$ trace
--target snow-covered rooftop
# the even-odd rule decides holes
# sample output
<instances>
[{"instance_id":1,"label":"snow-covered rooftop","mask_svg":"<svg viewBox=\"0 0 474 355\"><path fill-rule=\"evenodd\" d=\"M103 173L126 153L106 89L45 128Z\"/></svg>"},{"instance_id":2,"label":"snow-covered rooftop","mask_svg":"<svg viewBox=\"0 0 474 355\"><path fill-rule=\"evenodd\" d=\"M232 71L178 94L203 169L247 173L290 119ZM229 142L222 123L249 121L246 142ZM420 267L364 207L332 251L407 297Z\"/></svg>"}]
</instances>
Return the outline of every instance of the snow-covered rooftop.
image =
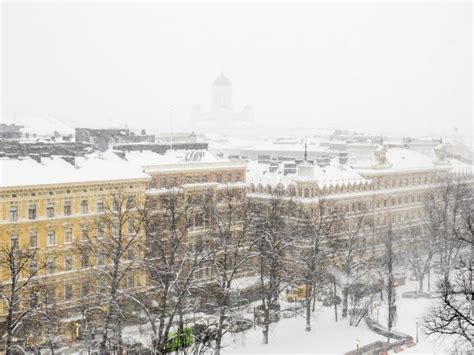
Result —
<instances>
[{"instance_id":1,"label":"snow-covered rooftop","mask_svg":"<svg viewBox=\"0 0 474 355\"><path fill-rule=\"evenodd\" d=\"M147 166L179 164L211 163L220 162L227 162L228 160L216 157L215 155L206 150L189 151L179 150L169 150L164 154L160 154L147 150L142 151L131 151L125 153L125 159L131 163L141 167Z\"/></svg>"},{"instance_id":2,"label":"snow-covered rooftop","mask_svg":"<svg viewBox=\"0 0 474 355\"><path fill-rule=\"evenodd\" d=\"M435 164L436 158L434 152L425 152L403 148L391 148L386 150L385 156L386 160L385 164L381 164L376 158L374 152L367 153L362 155L353 154L349 153L348 164L362 173L370 172L372 170L384 171L417 170L436 169L444 164ZM445 166L450 164L447 161Z\"/></svg>"},{"instance_id":3,"label":"snow-covered rooftop","mask_svg":"<svg viewBox=\"0 0 474 355\"><path fill-rule=\"evenodd\" d=\"M217 169L241 167L246 167L243 163L218 157L206 150L187 151L181 150L176 151L170 150L163 155L150 151L134 151L125 153L125 159L132 164L143 169L145 171L151 173L151 172L160 171L162 172L167 171L202 169Z\"/></svg>"},{"instance_id":4,"label":"snow-covered rooftop","mask_svg":"<svg viewBox=\"0 0 474 355\"><path fill-rule=\"evenodd\" d=\"M115 181L135 179L149 179L148 175L128 162L120 158L111 152L99 153L98 152L82 157L76 157L74 165L58 156L53 156L49 158L42 157L41 164L29 157L18 159L4 158L0 158L0 188L40 185L44 185L106 181Z\"/></svg>"},{"instance_id":5,"label":"snow-covered rooftop","mask_svg":"<svg viewBox=\"0 0 474 355\"><path fill-rule=\"evenodd\" d=\"M297 172L284 175L283 166L284 162L279 165L278 169L274 172L269 172L270 164L260 164L256 162L250 162L247 167L247 183L275 186L281 183L285 188L289 185L298 181L316 181L320 187L346 183L366 182L370 181L358 174L355 170L348 166L340 164L333 158L330 165L325 167L315 165L297 166Z\"/></svg>"}]
</instances>

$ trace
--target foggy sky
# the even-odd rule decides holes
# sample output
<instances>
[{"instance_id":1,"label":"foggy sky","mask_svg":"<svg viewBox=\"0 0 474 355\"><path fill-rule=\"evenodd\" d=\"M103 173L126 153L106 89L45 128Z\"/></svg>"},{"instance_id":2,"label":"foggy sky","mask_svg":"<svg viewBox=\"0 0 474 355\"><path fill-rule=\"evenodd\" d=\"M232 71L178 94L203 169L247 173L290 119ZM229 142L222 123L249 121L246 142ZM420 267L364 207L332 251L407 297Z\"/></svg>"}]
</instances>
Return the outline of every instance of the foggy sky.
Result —
<instances>
[{"instance_id":1,"label":"foggy sky","mask_svg":"<svg viewBox=\"0 0 474 355\"><path fill-rule=\"evenodd\" d=\"M192 105L200 104L204 111L211 106L211 82L222 72L232 80L236 110L247 104L255 105L257 124L277 126L344 127L377 133L418 134L427 133L428 128L435 136L457 127L462 132L472 132L472 16L470 3L305 3L295 4L207 3L203 4L141 3L4 3L2 7L2 100L2 116L52 116L70 124L84 126L123 125L168 131L170 105L173 105L175 129L186 129Z\"/></svg>"}]
</instances>

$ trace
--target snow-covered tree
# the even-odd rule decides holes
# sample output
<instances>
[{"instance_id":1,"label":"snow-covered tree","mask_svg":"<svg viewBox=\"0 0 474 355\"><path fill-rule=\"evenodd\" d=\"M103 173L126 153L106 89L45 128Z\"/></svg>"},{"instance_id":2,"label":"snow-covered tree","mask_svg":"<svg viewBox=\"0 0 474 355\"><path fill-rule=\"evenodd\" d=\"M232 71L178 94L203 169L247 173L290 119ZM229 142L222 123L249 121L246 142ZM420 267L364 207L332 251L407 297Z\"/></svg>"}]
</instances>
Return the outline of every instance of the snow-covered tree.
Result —
<instances>
[{"instance_id":1,"label":"snow-covered tree","mask_svg":"<svg viewBox=\"0 0 474 355\"><path fill-rule=\"evenodd\" d=\"M311 306L316 297L316 290L324 281L327 269L330 265L327 262L331 256L331 247L334 246L335 239L333 239L339 229L337 225L340 221L340 216L334 205L334 203L321 195L316 203L308 205L300 205L294 218L297 220L297 225L296 232L293 236L295 242L293 248L298 267L297 276L297 280L302 282L305 286L305 307L306 331L311 331ZM335 279L332 273L331 278L334 285Z\"/></svg>"},{"instance_id":2,"label":"snow-covered tree","mask_svg":"<svg viewBox=\"0 0 474 355\"><path fill-rule=\"evenodd\" d=\"M4 327L1 331L1 338L5 340L5 350L7 355L12 353L16 349L26 340L27 332L21 329L22 322L32 315L41 305L41 301L39 298L39 292L44 286L39 277L42 270L46 267L45 263L41 261L36 249L20 249L20 246L15 242L9 244L5 244L0 247L0 271L7 276L6 282L2 283L0 287L0 294L6 305L6 316Z\"/></svg>"},{"instance_id":3,"label":"snow-covered tree","mask_svg":"<svg viewBox=\"0 0 474 355\"><path fill-rule=\"evenodd\" d=\"M144 264L150 277L150 286L145 295L136 299L143 308L151 326L152 334L153 351L157 353L165 352L170 338L170 332L177 320L182 329L182 313L190 310L193 290L199 288L197 275L199 275L205 266L204 262L208 259L209 251L203 241L189 235L191 229L204 228L204 212L197 198L202 196L183 195L174 191L170 192L154 202L155 208L145 208L141 213L147 238L145 243Z\"/></svg>"},{"instance_id":4,"label":"snow-covered tree","mask_svg":"<svg viewBox=\"0 0 474 355\"><path fill-rule=\"evenodd\" d=\"M439 297L437 302L425 320L425 329L428 334L441 334L458 337L467 341L474 350L474 323L473 312L474 304L473 271L474 249L474 226L473 209L474 197L471 186L459 181L456 187L450 190L453 196L448 197L449 200L456 199L452 204L456 206L456 221L453 225L453 234L459 244L460 251L451 265L453 266L448 277L444 274L438 284Z\"/></svg>"},{"instance_id":5,"label":"snow-covered tree","mask_svg":"<svg viewBox=\"0 0 474 355\"><path fill-rule=\"evenodd\" d=\"M105 353L113 349L123 350L122 330L129 308L129 300L134 298L138 280L136 271L142 264L141 252L144 239L143 221L137 209L138 202L134 196L122 193L118 193L111 196L111 203L107 203L104 207L104 213L99 216L94 225L84 227L81 240L76 244L81 256L81 267L88 270L81 286L81 302L87 315L100 323L96 328L101 337L98 346L101 352ZM102 313L101 317L97 317L97 313Z\"/></svg>"},{"instance_id":6,"label":"snow-covered tree","mask_svg":"<svg viewBox=\"0 0 474 355\"><path fill-rule=\"evenodd\" d=\"M261 303L259 310L262 315L261 319L263 338L263 343L268 345L269 337L269 329L272 318L276 317L280 310L279 297L281 292L285 289L293 282L295 274L294 261L291 256L290 249L293 244L292 233L287 218L285 218L286 212L290 208L296 207L278 195L274 195L267 201L263 201L256 206L257 212L252 233L257 255L257 270L260 280L259 288Z\"/></svg>"},{"instance_id":7,"label":"snow-covered tree","mask_svg":"<svg viewBox=\"0 0 474 355\"><path fill-rule=\"evenodd\" d=\"M231 305L231 297L234 281L246 271L251 271L256 253L252 247L253 242L249 235L255 211L241 189L235 189L228 185L216 191L209 190L204 199L203 205L206 223L209 227L207 247L210 253L207 264L215 281L206 284L202 291L211 301L218 314L217 329L215 335L215 354L220 354L222 343L222 338L225 333L224 322L229 314Z\"/></svg>"}]
</instances>

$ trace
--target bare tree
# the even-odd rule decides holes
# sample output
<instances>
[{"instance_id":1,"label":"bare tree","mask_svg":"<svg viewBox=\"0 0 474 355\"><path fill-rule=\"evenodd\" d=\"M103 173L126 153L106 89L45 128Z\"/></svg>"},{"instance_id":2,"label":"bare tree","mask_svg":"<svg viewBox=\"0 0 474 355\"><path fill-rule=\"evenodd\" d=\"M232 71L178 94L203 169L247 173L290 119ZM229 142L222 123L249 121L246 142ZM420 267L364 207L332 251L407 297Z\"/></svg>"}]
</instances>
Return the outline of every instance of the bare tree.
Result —
<instances>
[{"instance_id":1,"label":"bare tree","mask_svg":"<svg viewBox=\"0 0 474 355\"><path fill-rule=\"evenodd\" d=\"M231 296L235 280L245 272L252 270L252 260L256 254L253 250L252 245L253 241L249 237L250 228L253 221L254 213L252 206L242 190L229 187L225 187L216 191L209 190L205 197L203 205L205 214L209 227L209 245L210 254L207 264L212 271L216 281L209 285L204 291L211 298L218 313L218 319L215 337L215 353L220 354L222 343L222 338L225 333L224 322L230 311L231 303Z\"/></svg>"},{"instance_id":2,"label":"bare tree","mask_svg":"<svg viewBox=\"0 0 474 355\"><path fill-rule=\"evenodd\" d=\"M41 304L37 292L41 285L40 272L45 268L45 264L39 260L38 254L36 249L29 249L21 250L16 241L8 245L3 245L0 250L0 265L3 274L8 276L7 281L1 284L0 293L6 304L6 315L5 326L2 332L2 338L6 339L5 343L6 354L10 354L20 345L14 343L14 339L17 334L21 324L25 320L35 312Z\"/></svg>"},{"instance_id":3,"label":"bare tree","mask_svg":"<svg viewBox=\"0 0 474 355\"><path fill-rule=\"evenodd\" d=\"M389 214L389 219L387 228L382 228L379 235L384 249L383 259L381 264L383 272L385 275L385 288L387 296L387 307L388 309L387 326L388 331L387 336L387 342L390 342L391 332L396 321L397 312L396 301L396 292L394 280L394 270L396 255L396 236L392 228L391 216Z\"/></svg>"},{"instance_id":4,"label":"bare tree","mask_svg":"<svg viewBox=\"0 0 474 355\"><path fill-rule=\"evenodd\" d=\"M337 234L333 233L328 241L335 259L336 265L335 265L338 282L342 285L342 317L346 318L348 314L348 305L349 295L353 293L352 298L358 301L360 298L359 285L362 279L367 275L369 268L365 261L366 245L366 234L370 231L364 227L369 220L365 208L358 208L354 215L350 215L348 211L342 213L339 217L342 221L337 225L341 227Z\"/></svg>"},{"instance_id":5,"label":"bare tree","mask_svg":"<svg viewBox=\"0 0 474 355\"><path fill-rule=\"evenodd\" d=\"M474 202L472 188L468 181L466 184L459 180L457 187L450 191L455 195L448 198L457 200L453 202L457 207L457 218L453 228L453 232L454 236L460 244L461 252L457 254L450 277L443 276L438 284L439 297L438 302L425 320L425 327L427 334L442 334L459 337L469 342L472 350L474 347L474 336L473 331L474 327L473 312L474 303L473 272L474 248L474 236L472 206Z\"/></svg>"},{"instance_id":6,"label":"bare tree","mask_svg":"<svg viewBox=\"0 0 474 355\"><path fill-rule=\"evenodd\" d=\"M143 222L136 208L137 202L133 196L118 193L111 196L111 203L105 205L104 213L99 217L94 226L84 226L82 239L77 245L81 255L81 263L83 268L90 268L88 275L82 285L82 301L88 303L86 309L102 311L102 323L100 329L100 339L99 348L102 353L106 353L112 350L123 351L122 330L129 298L133 298L135 287L135 277L134 273L141 264L140 250L144 239ZM92 287L95 283L97 289L93 292Z\"/></svg>"},{"instance_id":7,"label":"bare tree","mask_svg":"<svg viewBox=\"0 0 474 355\"><path fill-rule=\"evenodd\" d=\"M175 192L171 192L156 201L160 205L158 210L144 209L142 213L147 238L144 258L144 262L150 276L150 286L145 297L139 301L146 313L151 325L153 345L153 351L157 353L165 352L169 340L170 330L178 317L179 323L179 329L183 329L182 320L182 315L190 306L191 294L196 282L196 276L201 272L209 252L203 240L188 235L199 228L205 229L203 210L197 198L202 196L183 195ZM151 306L153 302L157 306Z\"/></svg>"},{"instance_id":8,"label":"bare tree","mask_svg":"<svg viewBox=\"0 0 474 355\"><path fill-rule=\"evenodd\" d=\"M262 314L262 322L263 343L268 345L269 328L271 321L278 316L280 310L279 297L282 291L292 283L294 278L294 265L292 266L290 251L292 244L292 239L285 212L289 209L289 202L285 200L279 195L273 195L269 200L263 202L258 205L258 213L255 221L253 233L253 238L255 245L255 249L258 253L257 259L258 265L258 272L260 280L260 290L261 304L259 308Z\"/></svg>"},{"instance_id":9,"label":"bare tree","mask_svg":"<svg viewBox=\"0 0 474 355\"><path fill-rule=\"evenodd\" d=\"M455 233L463 190L462 185L457 181L456 177L449 175L438 179L438 183L425 195L424 204L425 216L427 229L430 237L435 243L435 253L439 256L439 260L442 272L444 278L449 279L449 273L457 256L462 243Z\"/></svg>"},{"instance_id":10,"label":"bare tree","mask_svg":"<svg viewBox=\"0 0 474 355\"><path fill-rule=\"evenodd\" d=\"M406 241L409 242L410 247L408 248L406 253L408 258L408 262L415 276L418 283L418 292L424 292L424 278L430 271L430 267L434 253L436 249L435 241L429 232L428 234L424 225L410 225L408 228L406 235L407 235Z\"/></svg>"},{"instance_id":11,"label":"bare tree","mask_svg":"<svg viewBox=\"0 0 474 355\"><path fill-rule=\"evenodd\" d=\"M311 305L316 296L316 287L323 282L324 278L325 270L328 266L326 262L330 255L331 251L329 244L329 240L336 234L337 224L340 220L338 212L334 206L333 202L321 195L318 199L317 203L299 207L297 219L298 221L297 236L295 236L295 254L298 264L298 273L302 276L298 278L304 283L306 292L305 305L306 331L311 331ZM335 285L335 276L331 275L333 286ZM335 311L337 315L337 307Z\"/></svg>"}]
</instances>

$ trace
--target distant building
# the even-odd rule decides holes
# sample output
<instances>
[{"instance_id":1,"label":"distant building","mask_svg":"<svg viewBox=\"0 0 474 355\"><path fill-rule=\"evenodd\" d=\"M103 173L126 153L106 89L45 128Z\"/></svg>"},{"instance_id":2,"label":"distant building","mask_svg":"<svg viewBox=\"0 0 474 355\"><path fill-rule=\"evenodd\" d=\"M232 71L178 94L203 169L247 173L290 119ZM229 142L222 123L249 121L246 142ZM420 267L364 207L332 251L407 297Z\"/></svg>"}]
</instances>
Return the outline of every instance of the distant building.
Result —
<instances>
[{"instance_id":1,"label":"distant building","mask_svg":"<svg viewBox=\"0 0 474 355\"><path fill-rule=\"evenodd\" d=\"M214 80L212 87L212 106L210 112L202 112L200 106L194 106L191 115L191 124L197 131L216 132L230 132L244 128L248 129L251 128L251 124L254 120L254 110L252 106L247 105L240 111L235 111L233 105L233 94L231 81L222 74Z\"/></svg>"},{"instance_id":2,"label":"distant building","mask_svg":"<svg viewBox=\"0 0 474 355\"><path fill-rule=\"evenodd\" d=\"M0 123L0 140L18 140L21 138L22 134L21 130L25 127L21 125L11 124Z\"/></svg>"},{"instance_id":3,"label":"distant building","mask_svg":"<svg viewBox=\"0 0 474 355\"><path fill-rule=\"evenodd\" d=\"M75 142L85 142L93 144L102 150L106 150L111 144L118 143L147 142L154 142L155 139L153 135L146 135L146 134L137 135L128 129L116 128L99 129L87 128L75 128ZM145 133L145 131L141 132Z\"/></svg>"}]
</instances>

